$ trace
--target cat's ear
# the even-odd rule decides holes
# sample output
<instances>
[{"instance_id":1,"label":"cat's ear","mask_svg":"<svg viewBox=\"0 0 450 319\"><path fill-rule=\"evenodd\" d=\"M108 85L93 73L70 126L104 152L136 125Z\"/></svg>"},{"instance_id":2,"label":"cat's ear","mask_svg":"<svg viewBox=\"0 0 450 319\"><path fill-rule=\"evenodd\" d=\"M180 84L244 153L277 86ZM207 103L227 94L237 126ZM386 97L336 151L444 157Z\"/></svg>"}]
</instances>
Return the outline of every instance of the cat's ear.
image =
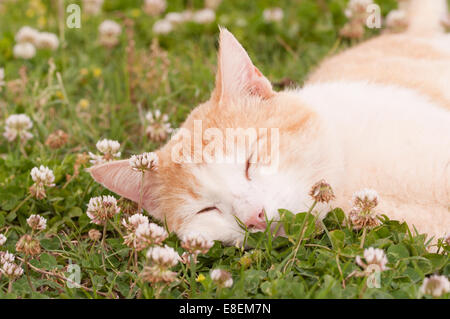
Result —
<instances>
[{"instance_id":1,"label":"cat's ear","mask_svg":"<svg viewBox=\"0 0 450 319\"><path fill-rule=\"evenodd\" d=\"M257 95L263 98L270 98L275 94L269 81L253 64L246 51L233 35L226 28L220 28L219 48L218 59L218 65L216 79L216 87L213 93L213 97L219 102L231 97L244 94L250 94Z\"/></svg>"},{"instance_id":2,"label":"cat's ear","mask_svg":"<svg viewBox=\"0 0 450 319\"><path fill-rule=\"evenodd\" d=\"M142 177L142 173L138 171L133 170L130 165L129 160L120 160L118 161L114 161L94 166L88 169L94 180L113 192L121 196L136 202L138 202L140 198L140 185ZM149 211L149 196L145 196L150 192L150 181L152 172L145 175L144 186L143 207Z\"/></svg>"}]
</instances>

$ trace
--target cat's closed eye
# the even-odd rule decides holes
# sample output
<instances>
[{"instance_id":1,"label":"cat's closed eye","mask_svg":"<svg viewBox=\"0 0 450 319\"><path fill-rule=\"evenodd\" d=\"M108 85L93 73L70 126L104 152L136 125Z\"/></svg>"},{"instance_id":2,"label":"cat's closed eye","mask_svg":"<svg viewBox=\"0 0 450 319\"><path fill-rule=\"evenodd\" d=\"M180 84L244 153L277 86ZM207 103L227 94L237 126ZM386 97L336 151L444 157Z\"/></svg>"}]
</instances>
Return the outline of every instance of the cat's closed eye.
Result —
<instances>
[{"instance_id":1,"label":"cat's closed eye","mask_svg":"<svg viewBox=\"0 0 450 319\"><path fill-rule=\"evenodd\" d=\"M199 214L211 211L216 210L219 212L221 211L219 210L218 209L218 208L214 206L212 206L204 208L200 210L195 214Z\"/></svg>"},{"instance_id":2,"label":"cat's closed eye","mask_svg":"<svg viewBox=\"0 0 450 319\"><path fill-rule=\"evenodd\" d=\"M247 161L246 164L245 173L246 179L250 181L251 180L249 172L251 164L250 161L251 156Z\"/></svg>"}]
</instances>

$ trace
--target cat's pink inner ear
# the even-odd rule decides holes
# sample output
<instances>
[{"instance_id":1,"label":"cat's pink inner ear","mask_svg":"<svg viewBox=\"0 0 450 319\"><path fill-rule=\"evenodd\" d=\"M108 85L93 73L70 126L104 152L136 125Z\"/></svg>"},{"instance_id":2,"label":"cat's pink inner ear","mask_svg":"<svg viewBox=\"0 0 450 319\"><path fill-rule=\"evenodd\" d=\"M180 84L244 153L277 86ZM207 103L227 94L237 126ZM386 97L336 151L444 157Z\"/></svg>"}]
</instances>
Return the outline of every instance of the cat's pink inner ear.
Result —
<instances>
[{"instance_id":1,"label":"cat's pink inner ear","mask_svg":"<svg viewBox=\"0 0 450 319\"><path fill-rule=\"evenodd\" d=\"M138 202L139 200L140 191L141 173L132 169L128 160L120 160L94 166L89 169L91 176L99 183L108 189L117 194L133 201Z\"/></svg>"},{"instance_id":2,"label":"cat's pink inner ear","mask_svg":"<svg viewBox=\"0 0 450 319\"><path fill-rule=\"evenodd\" d=\"M263 98L271 98L275 93L272 89L271 83L253 64L246 51L233 35L226 28L220 28L219 50L218 61L218 69L216 79L215 97L220 101L240 94L252 94L257 95Z\"/></svg>"}]
</instances>

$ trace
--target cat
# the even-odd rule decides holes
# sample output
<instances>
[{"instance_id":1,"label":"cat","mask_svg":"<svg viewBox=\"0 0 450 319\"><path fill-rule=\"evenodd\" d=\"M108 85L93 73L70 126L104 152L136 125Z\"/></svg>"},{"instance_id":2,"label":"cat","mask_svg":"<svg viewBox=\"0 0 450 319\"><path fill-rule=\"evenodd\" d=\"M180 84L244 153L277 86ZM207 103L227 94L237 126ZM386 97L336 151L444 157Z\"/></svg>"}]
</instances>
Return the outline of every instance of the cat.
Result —
<instances>
[{"instance_id":1,"label":"cat","mask_svg":"<svg viewBox=\"0 0 450 319\"><path fill-rule=\"evenodd\" d=\"M296 213L306 211L314 201L307 195L312 185L323 178L333 187L336 197L334 201L317 205L313 211L321 218L333 207L340 207L347 211L351 209L350 200L354 192L366 188L374 189L381 195L377 212L396 220L405 221L420 232L440 238L450 231L450 36L443 33L439 20L447 13L446 1L411 0L409 7L409 28L402 34L383 34L327 59L311 74L303 87L276 92L269 81L253 64L243 47L229 31L220 27L218 62L215 87L209 100L195 107L182 126L182 131L188 135L176 134L156 153L159 157L157 168L145 174L142 206L154 217L167 223L169 229L180 235L196 232L210 239L218 240L231 245L242 241L244 234L235 217L253 231L265 229L267 219L278 220L281 207ZM110 190L133 201L139 201L141 173L132 170L127 159L94 166L89 170L93 178ZM230 128L254 129L242 145L228 148L223 146L223 138ZM199 148L211 150L211 139L216 139L209 161ZM240 155L244 160L213 161L221 152L224 158L235 159ZM200 138L192 142L188 134L195 135L200 126ZM276 152L258 152L257 144ZM261 128L278 130L269 134ZM208 129L215 134L204 134Z\"/></svg>"}]
</instances>

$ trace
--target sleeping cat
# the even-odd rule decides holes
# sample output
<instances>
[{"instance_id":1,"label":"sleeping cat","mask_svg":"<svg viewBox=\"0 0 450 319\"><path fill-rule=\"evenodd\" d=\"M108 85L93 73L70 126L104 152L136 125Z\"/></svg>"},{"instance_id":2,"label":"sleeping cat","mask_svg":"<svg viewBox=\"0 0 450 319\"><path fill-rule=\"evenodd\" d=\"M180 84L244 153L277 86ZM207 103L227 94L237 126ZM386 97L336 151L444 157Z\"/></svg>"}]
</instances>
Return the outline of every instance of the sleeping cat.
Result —
<instances>
[{"instance_id":1,"label":"sleeping cat","mask_svg":"<svg viewBox=\"0 0 450 319\"><path fill-rule=\"evenodd\" d=\"M270 83L252 63L245 50L230 32L221 27L216 85L209 100L195 108L182 126L182 130L157 152L158 168L145 174L143 207L157 219L166 221L169 228L181 235L194 231L229 244L242 241L243 232L235 220L236 216L252 230L265 229L266 218L278 220L278 209L283 208L295 213L307 210L313 202L307 192L315 182L323 178L332 185L337 199L333 202L316 206L315 211L322 217L332 207L340 207L349 212L352 193L365 188L376 189L381 198L378 210L392 219L403 220L420 231L439 238L450 231L450 37L441 31L440 20L447 13L446 0L411 0L409 8L409 28L405 33L392 35L384 34L326 60L311 76L303 88L275 92ZM94 166L90 171L94 179L115 193L137 202L140 190L140 173L132 170L127 159ZM244 143L231 147L224 145L224 137L236 128L244 128Z\"/></svg>"}]
</instances>

